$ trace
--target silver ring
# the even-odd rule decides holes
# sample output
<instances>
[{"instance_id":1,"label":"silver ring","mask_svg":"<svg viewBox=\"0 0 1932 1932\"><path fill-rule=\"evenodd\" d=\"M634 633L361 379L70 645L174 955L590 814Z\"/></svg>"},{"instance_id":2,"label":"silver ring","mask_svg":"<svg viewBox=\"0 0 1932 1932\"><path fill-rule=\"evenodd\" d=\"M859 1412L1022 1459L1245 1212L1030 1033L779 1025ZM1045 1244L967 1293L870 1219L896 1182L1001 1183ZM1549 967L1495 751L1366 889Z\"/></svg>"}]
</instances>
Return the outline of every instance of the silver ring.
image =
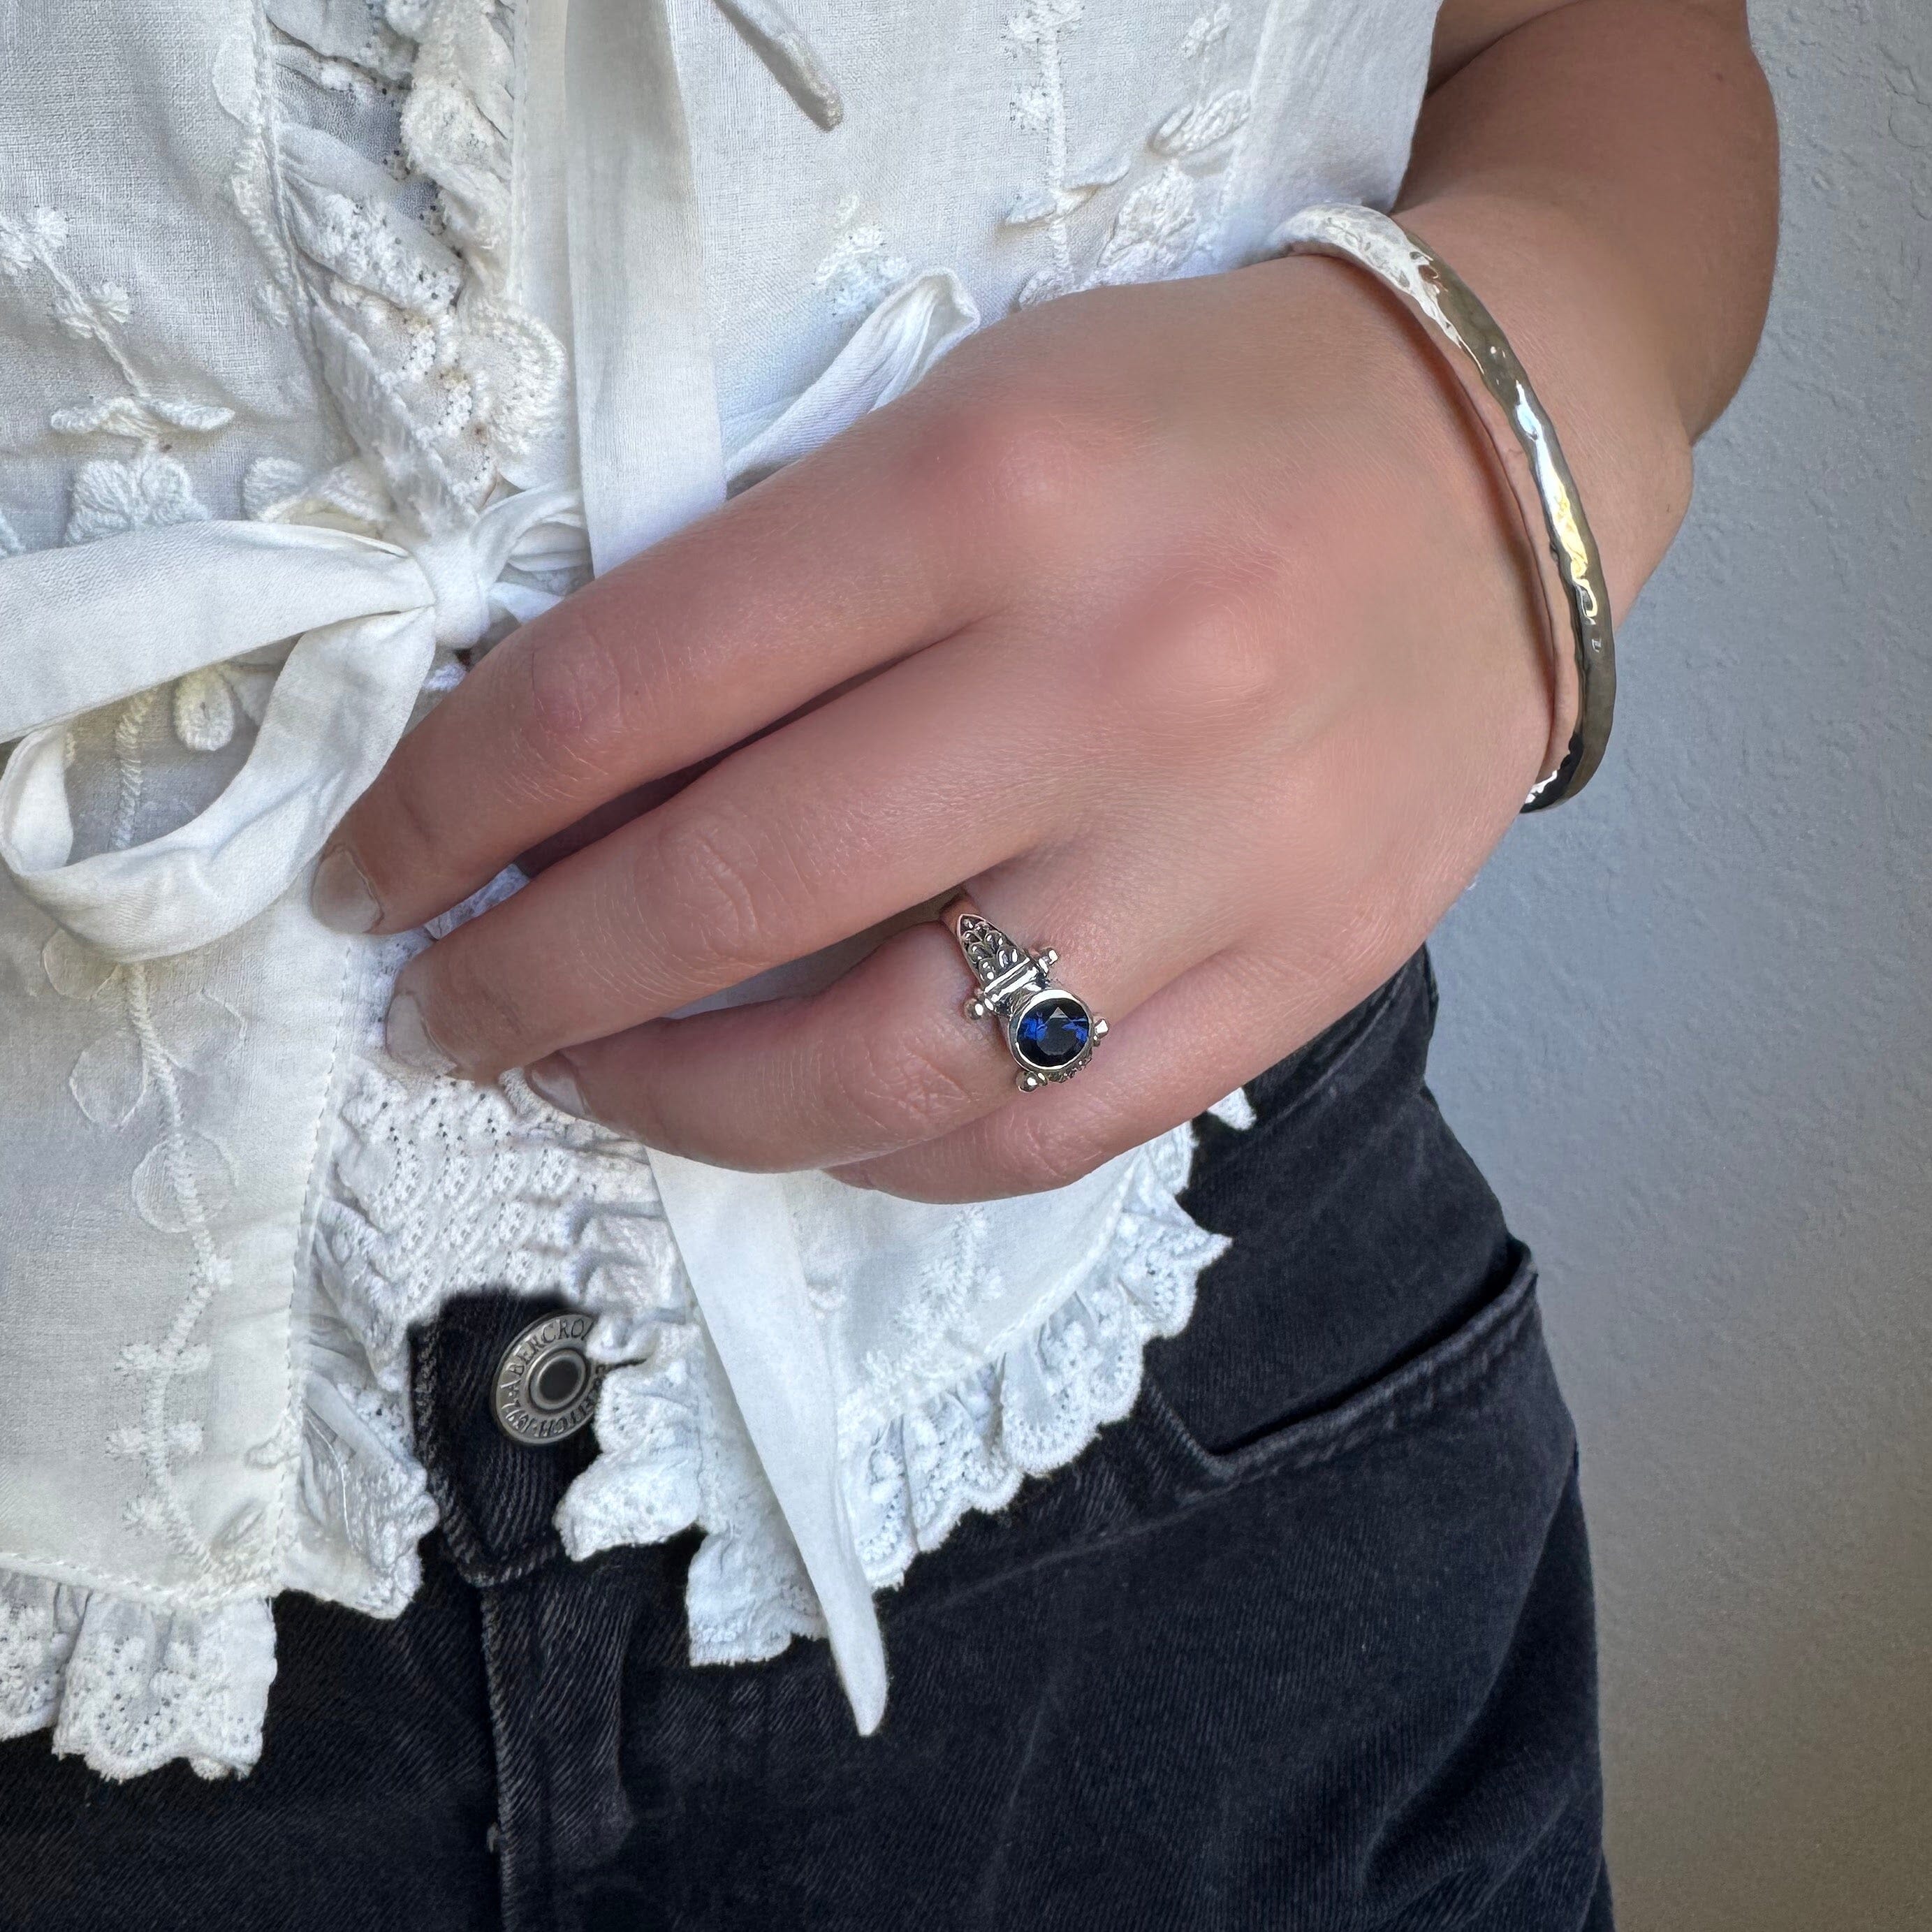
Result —
<instances>
[{"instance_id":1,"label":"silver ring","mask_svg":"<svg viewBox=\"0 0 1932 1932\"><path fill-rule=\"evenodd\" d=\"M1051 947L1034 954L988 921L969 899L962 897L949 906L940 918L958 942L977 987L962 1009L968 1019L996 1018L1017 1070L1016 1084L1022 1092L1070 1078L1090 1060L1095 1043L1108 1032L1108 1022L1051 976L1059 956Z\"/></svg>"}]
</instances>

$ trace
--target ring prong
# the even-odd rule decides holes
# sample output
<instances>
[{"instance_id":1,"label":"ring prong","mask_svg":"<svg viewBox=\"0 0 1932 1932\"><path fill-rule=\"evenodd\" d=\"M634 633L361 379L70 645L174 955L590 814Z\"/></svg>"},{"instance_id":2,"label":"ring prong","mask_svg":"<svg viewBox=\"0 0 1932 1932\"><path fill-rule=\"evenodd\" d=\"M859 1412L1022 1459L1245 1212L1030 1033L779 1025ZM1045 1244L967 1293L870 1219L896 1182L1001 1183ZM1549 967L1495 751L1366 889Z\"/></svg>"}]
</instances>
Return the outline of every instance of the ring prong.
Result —
<instances>
[{"instance_id":1,"label":"ring prong","mask_svg":"<svg viewBox=\"0 0 1932 1932\"><path fill-rule=\"evenodd\" d=\"M985 1018L988 1010L982 1001L976 998L966 1002L962 1009L965 1016L970 1020L980 1020Z\"/></svg>"},{"instance_id":2,"label":"ring prong","mask_svg":"<svg viewBox=\"0 0 1932 1932\"><path fill-rule=\"evenodd\" d=\"M1098 1038L1106 1036L1108 1031L1108 1024L1106 1019L1096 1016L1094 1019L1092 1028L1093 1037Z\"/></svg>"},{"instance_id":3,"label":"ring prong","mask_svg":"<svg viewBox=\"0 0 1932 1932\"><path fill-rule=\"evenodd\" d=\"M1020 1091L1030 1092L1037 1088L1041 1083L1038 1076L1023 1070L1016 1076L1016 1084Z\"/></svg>"},{"instance_id":4,"label":"ring prong","mask_svg":"<svg viewBox=\"0 0 1932 1932\"><path fill-rule=\"evenodd\" d=\"M1042 967L1050 968L1058 963L1060 956L1055 950L1048 948L1039 956L1040 962Z\"/></svg>"}]
</instances>

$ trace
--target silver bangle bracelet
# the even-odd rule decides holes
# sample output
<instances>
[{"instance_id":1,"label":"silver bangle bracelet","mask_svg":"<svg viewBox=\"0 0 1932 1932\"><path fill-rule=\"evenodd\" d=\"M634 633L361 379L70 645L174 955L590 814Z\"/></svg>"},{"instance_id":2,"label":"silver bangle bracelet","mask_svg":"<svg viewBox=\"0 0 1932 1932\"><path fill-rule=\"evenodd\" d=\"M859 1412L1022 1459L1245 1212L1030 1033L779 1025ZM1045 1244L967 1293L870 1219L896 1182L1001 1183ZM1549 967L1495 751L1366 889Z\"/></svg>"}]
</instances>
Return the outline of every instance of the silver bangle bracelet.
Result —
<instances>
[{"instance_id":1,"label":"silver bangle bracelet","mask_svg":"<svg viewBox=\"0 0 1932 1932\"><path fill-rule=\"evenodd\" d=\"M1325 254L1357 263L1379 279L1424 326L1477 412L1502 466L1523 521L1545 606L1555 694L1552 729L1543 772L1522 809L1542 809L1580 791L1599 766L1610 734L1615 698L1615 652L1610 605L1600 558L1554 427L1504 332L1468 287L1427 246L1388 215L1358 205L1323 205L1304 209L1276 233L1276 252Z\"/></svg>"}]
</instances>

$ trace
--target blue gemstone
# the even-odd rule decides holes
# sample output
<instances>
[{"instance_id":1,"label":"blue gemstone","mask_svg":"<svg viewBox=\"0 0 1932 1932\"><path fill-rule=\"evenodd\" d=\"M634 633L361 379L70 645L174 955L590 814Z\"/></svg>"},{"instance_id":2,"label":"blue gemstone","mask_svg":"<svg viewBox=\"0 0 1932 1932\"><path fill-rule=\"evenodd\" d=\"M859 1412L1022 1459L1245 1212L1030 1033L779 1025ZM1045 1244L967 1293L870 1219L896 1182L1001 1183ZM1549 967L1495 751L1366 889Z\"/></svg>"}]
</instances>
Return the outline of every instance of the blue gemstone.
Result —
<instances>
[{"instance_id":1,"label":"blue gemstone","mask_svg":"<svg viewBox=\"0 0 1932 1932\"><path fill-rule=\"evenodd\" d=\"M1090 1043L1090 1018L1082 1004L1070 998L1063 997L1034 1006L1024 1015L1016 1030L1016 1043L1022 1058L1030 1065L1042 1070L1056 1070L1077 1059Z\"/></svg>"}]
</instances>

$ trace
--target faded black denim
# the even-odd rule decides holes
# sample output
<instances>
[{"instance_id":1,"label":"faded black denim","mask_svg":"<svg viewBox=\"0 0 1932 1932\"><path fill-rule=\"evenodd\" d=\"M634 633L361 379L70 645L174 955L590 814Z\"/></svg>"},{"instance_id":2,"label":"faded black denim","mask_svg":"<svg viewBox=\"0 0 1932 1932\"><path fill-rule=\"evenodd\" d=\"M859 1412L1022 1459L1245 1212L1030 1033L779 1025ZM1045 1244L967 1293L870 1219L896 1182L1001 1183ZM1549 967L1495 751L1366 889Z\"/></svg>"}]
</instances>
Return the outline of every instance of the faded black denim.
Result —
<instances>
[{"instance_id":1,"label":"faded black denim","mask_svg":"<svg viewBox=\"0 0 1932 1932\"><path fill-rule=\"evenodd\" d=\"M417 1339L418 1430L443 1517L417 1603L388 1625L293 1596L277 1606L281 1657L262 1765L246 1781L204 1784L181 1766L114 1786L28 1738L0 1748L0 1924L44 1932L277 1928L282 1932L637 1932L1148 1928L1148 1931L1609 1932L1601 1849L1591 1587L1570 1424L1540 1340L1531 1264L1422 1084L1435 989L1420 957L1352 1016L1252 1085L1259 1123L1243 1134L1208 1120L1187 1204L1235 1245L1204 1276L1190 1328L1152 1349L1139 1406L1071 1468L1029 1486L999 1517L971 1517L884 1603L891 1705L878 1736L857 1738L821 1643L754 1667L693 1669L686 1662L680 1592L693 1539L568 1564L549 1520L590 1446L515 1447L490 1421L488 1386L500 1350L532 1311L505 1297L463 1302Z\"/></svg>"}]
</instances>

